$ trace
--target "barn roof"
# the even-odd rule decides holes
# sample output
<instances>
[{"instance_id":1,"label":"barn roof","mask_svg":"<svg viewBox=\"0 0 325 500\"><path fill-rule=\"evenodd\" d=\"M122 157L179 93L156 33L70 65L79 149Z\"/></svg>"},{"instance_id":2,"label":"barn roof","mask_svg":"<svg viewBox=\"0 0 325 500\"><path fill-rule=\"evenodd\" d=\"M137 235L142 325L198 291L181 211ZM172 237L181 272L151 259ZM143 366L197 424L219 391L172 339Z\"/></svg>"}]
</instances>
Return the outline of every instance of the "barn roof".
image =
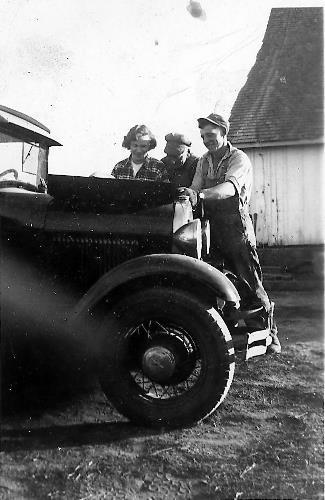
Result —
<instances>
[{"instance_id":1,"label":"barn roof","mask_svg":"<svg viewBox=\"0 0 325 500\"><path fill-rule=\"evenodd\" d=\"M231 112L229 138L235 144L255 145L261 143L304 141L311 141L323 138L323 8L272 8L261 49L244 85L238 95Z\"/></svg>"}]
</instances>

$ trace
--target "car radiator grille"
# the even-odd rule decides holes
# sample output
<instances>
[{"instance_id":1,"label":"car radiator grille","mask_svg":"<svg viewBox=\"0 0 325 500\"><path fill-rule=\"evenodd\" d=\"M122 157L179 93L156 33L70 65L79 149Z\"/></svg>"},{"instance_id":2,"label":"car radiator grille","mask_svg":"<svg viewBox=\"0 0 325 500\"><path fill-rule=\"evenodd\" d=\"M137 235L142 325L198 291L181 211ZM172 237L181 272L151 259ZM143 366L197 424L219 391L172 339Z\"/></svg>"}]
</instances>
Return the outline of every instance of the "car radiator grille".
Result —
<instances>
[{"instance_id":1,"label":"car radiator grille","mask_svg":"<svg viewBox=\"0 0 325 500\"><path fill-rule=\"evenodd\" d=\"M110 269L125 261L145 253L145 242L141 243L138 239L114 237L94 237L66 234L57 234L52 236L53 251L59 256L65 260L65 267L78 275L77 277L83 281L92 281L97 278Z\"/></svg>"}]
</instances>

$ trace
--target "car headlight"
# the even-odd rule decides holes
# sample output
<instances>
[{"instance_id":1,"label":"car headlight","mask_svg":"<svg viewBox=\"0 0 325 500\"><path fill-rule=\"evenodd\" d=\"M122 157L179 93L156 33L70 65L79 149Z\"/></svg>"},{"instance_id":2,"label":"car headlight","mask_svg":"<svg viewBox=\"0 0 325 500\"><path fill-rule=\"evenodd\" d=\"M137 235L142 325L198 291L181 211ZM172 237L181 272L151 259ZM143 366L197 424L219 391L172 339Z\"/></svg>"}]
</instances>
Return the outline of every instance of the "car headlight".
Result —
<instances>
[{"instance_id":1,"label":"car headlight","mask_svg":"<svg viewBox=\"0 0 325 500\"><path fill-rule=\"evenodd\" d=\"M200 259L202 255L202 246L201 221L198 219L196 219L180 227L173 235L173 253L180 253Z\"/></svg>"}]
</instances>

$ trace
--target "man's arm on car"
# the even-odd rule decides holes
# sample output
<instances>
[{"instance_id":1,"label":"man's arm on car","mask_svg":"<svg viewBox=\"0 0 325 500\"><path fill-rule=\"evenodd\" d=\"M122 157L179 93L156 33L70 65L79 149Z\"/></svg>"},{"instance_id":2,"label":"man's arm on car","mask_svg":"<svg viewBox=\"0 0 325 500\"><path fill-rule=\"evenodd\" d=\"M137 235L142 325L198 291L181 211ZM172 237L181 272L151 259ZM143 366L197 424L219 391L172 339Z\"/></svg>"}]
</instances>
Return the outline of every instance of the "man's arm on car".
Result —
<instances>
[{"instance_id":1,"label":"man's arm on car","mask_svg":"<svg viewBox=\"0 0 325 500\"><path fill-rule=\"evenodd\" d=\"M178 189L178 193L180 198L184 196L189 196L192 206L197 205L198 193L202 193L205 200L221 200L226 199L230 197L235 196L236 190L234 185L231 181L227 181L218 185L198 191L186 187Z\"/></svg>"},{"instance_id":2,"label":"man's arm on car","mask_svg":"<svg viewBox=\"0 0 325 500\"><path fill-rule=\"evenodd\" d=\"M236 190L234 185L231 181L227 181L212 187L205 189L204 188L201 192L204 194L204 198L208 200L220 200L228 198L233 196L236 194Z\"/></svg>"}]
</instances>

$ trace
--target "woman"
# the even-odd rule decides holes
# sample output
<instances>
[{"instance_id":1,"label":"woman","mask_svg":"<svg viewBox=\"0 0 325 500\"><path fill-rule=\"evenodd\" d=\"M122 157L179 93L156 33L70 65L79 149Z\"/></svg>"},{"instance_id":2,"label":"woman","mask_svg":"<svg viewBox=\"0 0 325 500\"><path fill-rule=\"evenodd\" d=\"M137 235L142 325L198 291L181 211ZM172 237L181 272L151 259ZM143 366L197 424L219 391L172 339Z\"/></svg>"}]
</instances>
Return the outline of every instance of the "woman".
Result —
<instances>
[{"instance_id":1,"label":"woman","mask_svg":"<svg viewBox=\"0 0 325 500\"><path fill-rule=\"evenodd\" d=\"M117 179L128 179L169 182L168 173L164 164L160 161L147 155L148 151L155 148L157 144L155 137L149 129L144 125L136 125L130 129L128 133L124 138L122 146L130 150L131 153L129 157L117 163L113 169L111 175Z\"/></svg>"}]
</instances>

